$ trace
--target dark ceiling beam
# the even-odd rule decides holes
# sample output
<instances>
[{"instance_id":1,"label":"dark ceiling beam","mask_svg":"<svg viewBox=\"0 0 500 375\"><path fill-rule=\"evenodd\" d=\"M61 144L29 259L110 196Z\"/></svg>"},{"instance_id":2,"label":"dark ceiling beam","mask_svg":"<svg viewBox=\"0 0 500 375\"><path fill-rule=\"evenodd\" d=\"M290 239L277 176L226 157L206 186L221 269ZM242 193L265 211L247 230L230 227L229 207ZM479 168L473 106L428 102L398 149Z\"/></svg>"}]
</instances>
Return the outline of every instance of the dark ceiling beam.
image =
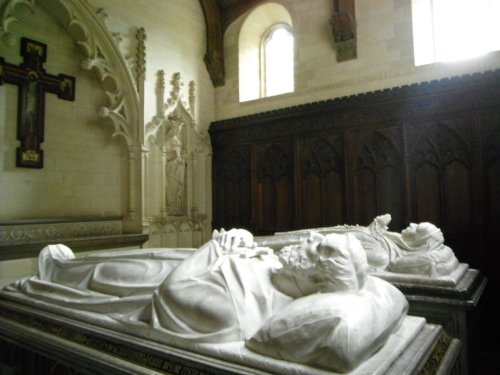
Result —
<instances>
[{"instance_id":1,"label":"dark ceiling beam","mask_svg":"<svg viewBox=\"0 0 500 375\"><path fill-rule=\"evenodd\" d=\"M356 32L355 1L356 0L333 0L333 15L331 21L332 29L335 42L335 48L338 62L340 62L357 58Z\"/></svg>"},{"instance_id":2,"label":"dark ceiling beam","mask_svg":"<svg viewBox=\"0 0 500 375\"><path fill-rule=\"evenodd\" d=\"M204 57L204 60L212 82L215 87L223 86L225 82L225 76L223 52L222 12L216 0L199 0L204 13L206 26L206 53Z\"/></svg>"},{"instance_id":3,"label":"dark ceiling beam","mask_svg":"<svg viewBox=\"0 0 500 375\"><path fill-rule=\"evenodd\" d=\"M241 0L236 2L232 5L223 9L222 16L222 29L224 33L231 23L237 19L240 16L260 3L265 0Z\"/></svg>"},{"instance_id":4,"label":"dark ceiling beam","mask_svg":"<svg viewBox=\"0 0 500 375\"><path fill-rule=\"evenodd\" d=\"M223 0L199 0L205 16L207 41L206 52L204 60L212 82L215 87L223 86L225 82L224 55L223 48L224 48L223 41L224 33L231 23L244 13L265 0L233 0L229 1Z\"/></svg>"}]
</instances>

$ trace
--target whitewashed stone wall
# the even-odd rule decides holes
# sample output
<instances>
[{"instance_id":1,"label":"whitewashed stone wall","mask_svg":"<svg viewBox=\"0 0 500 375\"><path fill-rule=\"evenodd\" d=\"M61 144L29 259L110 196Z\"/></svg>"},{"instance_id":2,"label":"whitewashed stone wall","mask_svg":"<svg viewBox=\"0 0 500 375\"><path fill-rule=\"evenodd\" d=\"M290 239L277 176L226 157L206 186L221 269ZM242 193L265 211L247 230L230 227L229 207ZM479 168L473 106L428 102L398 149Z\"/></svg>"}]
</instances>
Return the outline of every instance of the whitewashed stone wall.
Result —
<instances>
[{"instance_id":1,"label":"whitewashed stone wall","mask_svg":"<svg viewBox=\"0 0 500 375\"><path fill-rule=\"evenodd\" d=\"M33 0L33 13L23 4L16 7L15 15L20 22L9 25L9 31L13 36L14 45L9 45L0 40L0 54L8 63L19 64L22 60L19 51L20 38L24 36L48 44L48 58L44 66L49 74L62 73L76 77L76 102L62 101L52 94L46 94L45 115L45 140L42 144L46 165L40 170L15 168L15 149L19 143L16 139L17 111L17 87L9 84L0 85L0 221L53 218L57 217L128 216L130 172L134 179L134 199L141 202L136 208L134 223L127 231L152 233L152 242L145 245L174 246L178 243L189 245L207 240L198 229L193 233L183 229L180 240L170 235L156 238L150 224L156 219L148 216L147 207L154 213L162 192L143 189L145 174L141 156L148 152L146 143L139 133L132 143L137 151L133 172L129 170L129 150L122 137L113 137L113 125L99 116L99 108L108 102L96 72L83 70L81 64L83 56L75 42L50 14L37 4L40 0ZM124 59L132 71L137 61L137 29L145 28L145 65L144 100L141 104L139 124L146 125L156 114L156 78L159 70L164 70L168 77L178 71L186 82L196 82L195 120L200 129L206 131L214 116L214 90L203 60L206 45L204 15L198 0L183 1L171 0L158 1L148 0L81 0L100 13L105 21L106 29L112 33ZM31 273L36 262L33 258L0 262L0 282ZM205 196L197 214L211 218L210 195L211 182L208 174L202 174L203 182L198 188ZM0 10L4 9L9 0L0 0ZM181 87L187 98L188 87ZM209 218L205 226L211 226Z\"/></svg>"},{"instance_id":2,"label":"whitewashed stone wall","mask_svg":"<svg viewBox=\"0 0 500 375\"><path fill-rule=\"evenodd\" d=\"M306 103L443 78L500 68L500 51L482 57L456 63L441 63L415 67L413 60L413 45L411 11L411 0L356 0L357 42L358 59L337 63L336 60L330 23L333 0L274 0L286 7L291 13L296 40L295 49L295 93L240 103L238 89L238 34L246 15L242 16L231 25L226 32L224 42L224 50L226 65L226 85L216 89L216 120L234 117Z\"/></svg>"},{"instance_id":3,"label":"whitewashed stone wall","mask_svg":"<svg viewBox=\"0 0 500 375\"><path fill-rule=\"evenodd\" d=\"M30 13L27 8L19 7L20 22L10 28L14 43L11 47L0 40L1 53L6 62L18 65L22 60L20 53L20 37L24 36L44 43L48 45L47 60L44 67L49 74L66 74L76 77L75 102L59 100L55 94L45 94L45 139L41 146L44 151L44 169L15 168L15 153L19 143L16 138L18 99L18 87L7 83L0 86L0 167L0 220L96 215L103 216L119 216L121 212L121 191L124 154L119 144L111 138L111 129L101 126L97 111L104 99L100 84L92 74L80 68L81 54L68 34L40 7L34 7L34 12Z\"/></svg>"}]
</instances>

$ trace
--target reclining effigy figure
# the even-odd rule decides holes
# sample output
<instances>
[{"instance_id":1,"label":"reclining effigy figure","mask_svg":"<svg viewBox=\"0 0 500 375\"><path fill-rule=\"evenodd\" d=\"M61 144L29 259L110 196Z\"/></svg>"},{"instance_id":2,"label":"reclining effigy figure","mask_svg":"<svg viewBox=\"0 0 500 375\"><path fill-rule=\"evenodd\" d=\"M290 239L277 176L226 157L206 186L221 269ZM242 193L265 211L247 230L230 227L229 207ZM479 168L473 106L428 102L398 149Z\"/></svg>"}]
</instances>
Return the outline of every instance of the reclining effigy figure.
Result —
<instances>
[{"instance_id":1,"label":"reclining effigy figure","mask_svg":"<svg viewBox=\"0 0 500 375\"><path fill-rule=\"evenodd\" d=\"M296 241L302 237L307 236L310 231L325 234L336 233L340 234L351 233L360 241L366 253L370 272L385 271L396 273L426 276L432 278L437 278L450 275L458 269L459 263L452 250L444 244L444 238L441 230L431 223L425 222L417 224L412 223L400 233L388 231L388 226L392 217L388 214L377 216L367 227L356 225L345 225L280 233L275 236L282 239L273 241L280 243L287 242L287 237L292 241ZM263 243L269 242L269 238L264 238ZM261 243L258 238L256 243Z\"/></svg>"},{"instance_id":2,"label":"reclining effigy figure","mask_svg":"<svg viewBox=\"0 0 500 375\"><path fill-rule=\"evenodd\" d=\"M187 251L185 256L178 250L170 260L167 252L138 251L132 257L126 253L76 260L69 249L61 245L48 246L40 254L40 269L38 275L18 282L4 289L8 294L22 293L59 307L64 314L73 309L80 315L87 311L115 321L129 332L136 328L139 335L151 329L157 338L161 333L161 341L192 350L204 344L217 344L243 341L249 350L263 355L325 369L344 372L354 368L374 354L400 325L406 314L409 305L401 292L387 282L367 274L368 263L360 241L352 234L312 234L299 244L287 246L276 256L271 249L256 246L250 233L244 230L234 229L227 232L214 232L213 239L195 251ZM98 316L96 325L106 320Z\"/></svg>"}]
</instances>

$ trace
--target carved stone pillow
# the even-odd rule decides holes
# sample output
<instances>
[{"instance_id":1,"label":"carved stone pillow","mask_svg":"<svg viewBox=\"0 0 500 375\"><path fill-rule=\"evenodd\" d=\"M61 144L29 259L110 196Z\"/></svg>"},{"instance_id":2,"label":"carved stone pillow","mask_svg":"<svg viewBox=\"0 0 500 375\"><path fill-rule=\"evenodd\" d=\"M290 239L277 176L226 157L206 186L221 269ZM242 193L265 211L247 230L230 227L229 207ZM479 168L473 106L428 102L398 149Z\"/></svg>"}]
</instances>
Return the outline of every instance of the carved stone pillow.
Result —
<instances>
[{"instance_id":1,"label":"carved stone pillow","mask_svg":"<svg viewBox=\"0 0 500 375\"><path fill-rule=\"evenodd\" d=\"M380 279L369 276L364 290L359 293L326 293L310 295L293 301L281 311L270 318L245 344L249 349L264 355L334 371L343 372L352 370L378 350L387 340L392 332L397 329L406 315L408 304L403 294L390 284Z\"/></svg>"}]
</instances>

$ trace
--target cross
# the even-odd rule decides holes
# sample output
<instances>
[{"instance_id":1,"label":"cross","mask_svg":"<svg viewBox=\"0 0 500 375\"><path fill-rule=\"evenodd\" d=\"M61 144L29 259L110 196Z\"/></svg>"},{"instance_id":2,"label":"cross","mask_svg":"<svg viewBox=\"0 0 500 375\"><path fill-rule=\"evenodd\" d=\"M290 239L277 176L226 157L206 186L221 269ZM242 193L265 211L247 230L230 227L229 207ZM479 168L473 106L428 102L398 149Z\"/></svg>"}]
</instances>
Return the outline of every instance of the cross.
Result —
<instances>
[{"instance_id":1,"label":"cross","mask_svg":"<svg viewBox=\"0 0 500 375\"><path fill-rule=\"evenodd\" d=\"M43 168L43 150L39 147L44 138L44 105L46 92L57 94L58 98L74 102L75 86L75 77L60 74L56 76L47 74L43 66L47 56L47 48L45 44L22 37L20 54L25 60L18 66L7 63L0 56L0 84L7 83L18 85L18 111L17 138L20 142L20 146L16 150L16 167Z\"/></svg>"}]
</instances>

